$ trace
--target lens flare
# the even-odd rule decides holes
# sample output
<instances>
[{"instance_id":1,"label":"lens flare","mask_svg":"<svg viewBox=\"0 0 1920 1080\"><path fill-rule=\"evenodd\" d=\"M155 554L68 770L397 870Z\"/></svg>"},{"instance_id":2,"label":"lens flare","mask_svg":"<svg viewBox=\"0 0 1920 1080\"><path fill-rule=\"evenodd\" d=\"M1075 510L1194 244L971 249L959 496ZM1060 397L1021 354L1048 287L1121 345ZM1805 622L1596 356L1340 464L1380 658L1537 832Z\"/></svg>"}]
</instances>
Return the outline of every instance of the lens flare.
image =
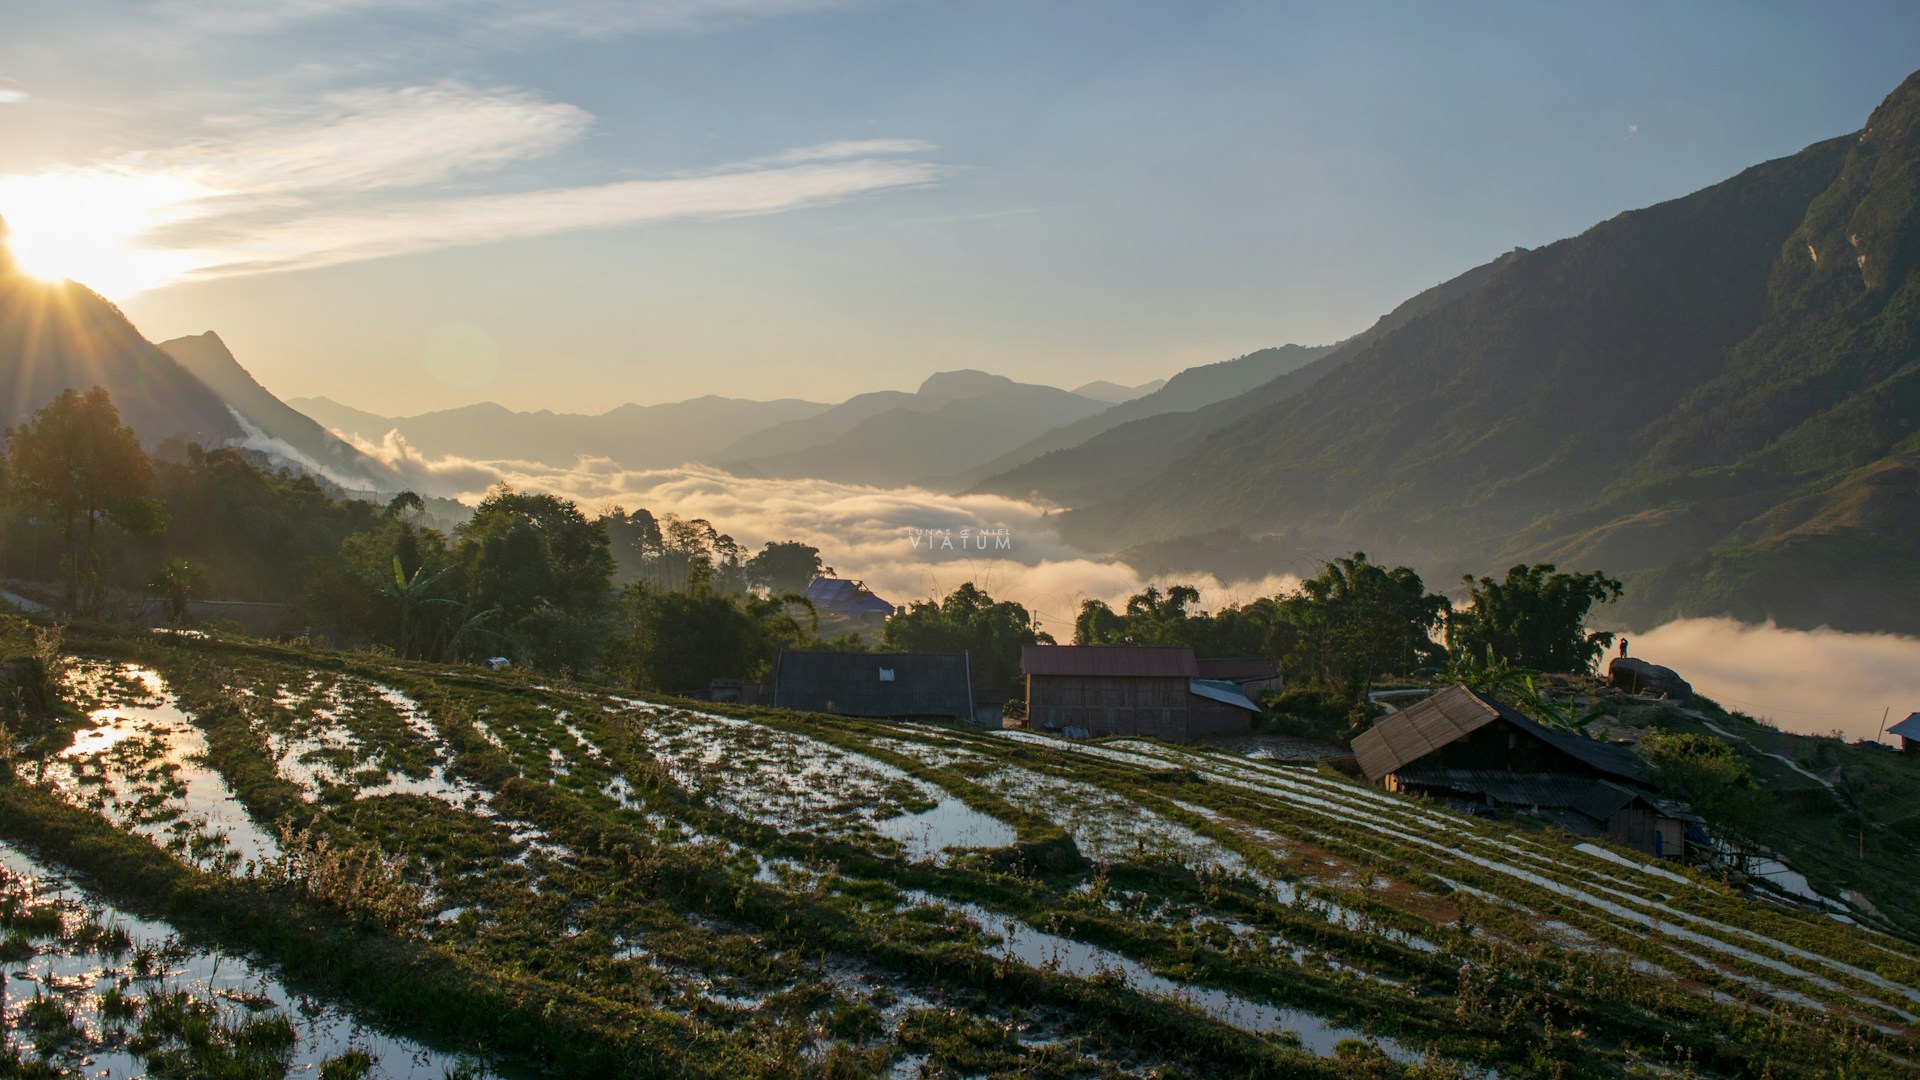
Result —
<instances>
[{"instance_id":1,"label":"lens flare","mask_svg":"<svg viewBox=\"0 0 1920 1080\"><path fill-rule=\"evenodd\" d=\"M192 255L140 243L151 232L194 216L188 206L208 194L185 177L88 171L0 177L0 214L10 230L6 242L16 266L27 275L49 282L73 280L109 297L120 298L175 281L195 265Z\"/></svg>"}]
</instances>

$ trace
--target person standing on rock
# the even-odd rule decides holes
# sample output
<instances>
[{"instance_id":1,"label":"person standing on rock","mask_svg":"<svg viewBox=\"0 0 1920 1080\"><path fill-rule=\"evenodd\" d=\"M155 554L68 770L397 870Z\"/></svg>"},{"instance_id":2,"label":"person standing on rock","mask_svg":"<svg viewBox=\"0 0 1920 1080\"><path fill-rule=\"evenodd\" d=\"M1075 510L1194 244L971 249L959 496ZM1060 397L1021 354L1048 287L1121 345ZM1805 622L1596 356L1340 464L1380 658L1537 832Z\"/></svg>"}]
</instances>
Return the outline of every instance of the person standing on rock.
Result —
<instances>
[{"instance_id":1,"label":"person standing on rock","mask_svg":"<svg viewBox=\"0 0 1920 1080\"><path fill-rule=\"evenodd\" d=\"M1623 658L1627 656L1629 643L1626 637L1622 635L1619 645L1619 655Z\"/></svg>"}]
</instances>

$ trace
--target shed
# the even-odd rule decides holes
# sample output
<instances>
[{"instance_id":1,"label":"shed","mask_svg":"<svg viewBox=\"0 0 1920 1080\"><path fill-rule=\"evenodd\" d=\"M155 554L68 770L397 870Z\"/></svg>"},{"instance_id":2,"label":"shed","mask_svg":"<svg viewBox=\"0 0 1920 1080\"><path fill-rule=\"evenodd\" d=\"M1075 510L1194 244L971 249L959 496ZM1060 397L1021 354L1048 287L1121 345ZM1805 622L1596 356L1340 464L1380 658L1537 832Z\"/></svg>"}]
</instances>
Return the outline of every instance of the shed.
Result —
<instances>
[{"instance_id":1,"label":"shed","mask_svg":"<svg viewBox=\"0 0 1920 1080\"><path fill-rule=\"evenodd\" d=\"M821 614L854 619L884 619L895 613L894 605L878 597L860 581L818 576L809 583L804 592L805 596Z\"/></svg>"},{"instance_id":2,"label":"shed","mask_svg":"<svg viewBox=\"0 0 1920 1080\"><path fill-rule=\"evenodd\" d=\"M1181 742L1208 735L1248 732L1259 709L1233 681L1204 679L1190 647L1084 646L1024 645L1021 662L1026 679L1028 724L1048 730L1082 730L1094 736L1133 734Z\"/></svg>"},{"instance_id":3,"label":"shed","mask_svg":"<svg viewBox=\"0 0 1920 1080\"><path fill-rule=\"evenodd\" d=\"M876 718L971 719L974 713L969 654L820 652L784 650L777 655L772 676L771 704L778 708Z\"/></svg>"},{"instance_id":4,"label":"shed","mask_svg":"<svg viewBox=\"0 0 1920 1080\"><path fill-rule=\"evenodd\" d=\"M1888 733L1900 736L1902 751L1908 755L1920 756L1920 712L1915 712L1888 729Z\"/></svg>"},{"instance_id":5,"label":"shed","mask_svg":"<svg viewBox=\"0 0 1920 1080\"><path fill-rule=\"evenodd\" d=\"M1678 858L1684 853L1686 816L1653 801L1649 769L1631 749L1540 723L1465 686L1455 686L1382 719L1353 740L1356 759L1368 779L1395 791L1418 791L1445 798L1534 812L1576 831L1602 835L1641 850Z\"/></svg>"}]
</instances>

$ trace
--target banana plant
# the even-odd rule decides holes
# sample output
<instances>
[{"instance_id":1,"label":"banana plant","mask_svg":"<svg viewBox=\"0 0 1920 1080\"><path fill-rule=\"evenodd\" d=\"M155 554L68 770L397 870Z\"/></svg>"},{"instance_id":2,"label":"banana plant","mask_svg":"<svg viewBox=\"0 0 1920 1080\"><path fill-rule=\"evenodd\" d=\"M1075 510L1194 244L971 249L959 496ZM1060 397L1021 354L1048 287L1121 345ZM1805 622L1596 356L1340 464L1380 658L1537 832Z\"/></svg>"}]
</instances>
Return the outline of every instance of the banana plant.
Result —
<instances>
[{"instance_id":1,"label":"banana plant","mask_svg":"<svg viewBox=\"0 0 1920 1080\"><path fill-rule=\"evenodd\" d=\"M425 596L428 590L451 571L452 566L429 575L424 564L410 576L406 574L400 558L396 555L392 561L393 578L391 583L384 586L383 593L400 603L401 621L397 652L403 656L409 655L413 618L416 607L437 604L453 605L453 601Z\"/></svg>"}]
</instances>

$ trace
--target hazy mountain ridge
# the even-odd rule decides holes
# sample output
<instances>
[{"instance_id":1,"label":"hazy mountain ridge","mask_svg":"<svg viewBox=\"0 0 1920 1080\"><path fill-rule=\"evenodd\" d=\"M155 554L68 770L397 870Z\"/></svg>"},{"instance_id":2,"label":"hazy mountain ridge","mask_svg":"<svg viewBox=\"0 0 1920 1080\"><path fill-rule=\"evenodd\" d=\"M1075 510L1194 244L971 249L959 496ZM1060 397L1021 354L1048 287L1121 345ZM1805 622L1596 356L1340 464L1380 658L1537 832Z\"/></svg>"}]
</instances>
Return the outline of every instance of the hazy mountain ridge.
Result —
<instances>
[{"instance_id":1,"label":"hazy mountain ridge","mask_svg":"<svg viewBox=\"0 0 1920 1080\"><path fill-rule=\"evenodd\" d=\"M1079 444L1049 451L1018 464L1011 463L1018 455L1007 455L1008 469L978 482L973 490L1035 499L1067 506L1084 506L1118 497L1154 476L1205 437L1263 406L1284 401L1315 383L1361 346L1475 287L1497 271L1518 252L1505 255L1423 292L1397 306L1366 331L1336 345L1317 347L1287 346L1274 351L1299 350L1287 358L1301 357L1304 362L1253 386L1245 392L1186 411L1167 411L1131 418L1100 431ZM1224 365L1211 365L1193 371L1206 372ZM1131 404L1145 405L1152 397ZM1218 387L1210 378L1204 386ZM1239 360L1261 357L1259 352Z\"/></svg>"},{"instance_id":2,"label":"hazy mountain ridge","mask_svg":"<svg viewBox=\"0 0 1920 1080\"><path fill-rule=\"evenodd\" d=\"M970 479L978 482L1016 471L1046 455L1085 444L1093 438L1128 423L1168 413L1191 411L1234 398L1268 381L1306 366L1332 350L1333 346L1313 347L1290 345L1261 350L1225 361L1183 369L1154 391L1116 405L1093 416L1052 429L981 465ZM1015 477L1003 485L980 487L998 493L1040 490L1033 477ZM1065 501L1062 490L1045 491L1044 497ZM1091 459L1098 464L1110 459L1102 452Z\"/></svg>"},{"instance_id":3,"label":"hazy mountain ridge","mask_svg":"<svg viewBox=\"0 0 1920 1080\"><path fill-rule=\"evenodd\" d=\"M280 457L304 471L317 472L342 487L391 492L403 486L392 470L332 434L314 420L271 394L246 370L214 331L159 343L157 347L188 370L264 436L264 440L245 437L240 441L273 457Z\"/></svg>"},{"instance_id":4,"label":"hazy mountain ridge","mask_svg":"<svg viewBox=\"0 0 1920 1080\"><path fill-rule=\"evenodd\" d=\"M492 401L394 419L322 398L294 398L291 403L343 435L377 443L397 431L414 449L431 458L455 457L479 460L522 460L568 466L582 456L607 457L631 468L666 468L714 455L743 432L790 422L829 409L827 405L790 399L762 402L711 396L650 406L627 403L600 415L513 411Z\"/></svg>"},{"instance_id":5,"label":"hazy mountain ridge","mask_svg":"<svg viewBox=\"0 0 1920 1080\"><path fill-rule=\"evenodd\" d=\"M816 416L747 437L714 462L756 476L811 477L849 483L954 486L953 480L1003 452L1006 447L1106 409L1106 404L1053 387L1019 383L1005 377L971 370L935 373L914 393L885 392L861 395ZM741 455L741 448L785 446L790 449L754 455Z\"/></svg>"},{"instance_id":6,"label":"hazy mountain ridge","mask_svg":"<svg viewBox=\"0 0 1920 1080\"><path fill-rule=\"evenodd\" d=\"M1126 386L1107 380L1096 380L1071 389L1071 393L1096 400L1119 404L1155 392L1166 385L1168 379L1157 379L1135 386Z\"/></svg>"}]
</instances>

